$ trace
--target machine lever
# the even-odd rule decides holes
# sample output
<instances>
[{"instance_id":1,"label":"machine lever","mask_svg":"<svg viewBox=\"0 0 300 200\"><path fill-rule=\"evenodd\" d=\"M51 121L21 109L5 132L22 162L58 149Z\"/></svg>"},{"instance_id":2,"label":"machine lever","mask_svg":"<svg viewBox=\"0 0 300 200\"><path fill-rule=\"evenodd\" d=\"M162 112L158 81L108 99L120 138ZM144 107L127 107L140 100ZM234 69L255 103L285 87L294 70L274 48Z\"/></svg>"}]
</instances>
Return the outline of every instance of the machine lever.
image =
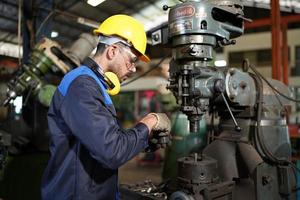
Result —
<instances>
[{"instance_id":1,"label":"machine lever","mask_svg":"<svg viewBox=\"0 0 300 200\"><path fill-rule=\"evenodd\" d=\"M233 121L235 125L235 130L239 132L242 130L241 128L238 124L232 112L226 99L223 93L221 93L223 99L230 114Z\"/></svg>"},{"instance_id":2,"label":"machine lever","mask_svg":"<svg viewBox=\"0 0 300 200\"><path fill-rule=\"evenodd\" d=\"M243 19L245 21L250 23L254 21L253 20L249 18L247 18L242 15L238 14L237 17L238 18Z\"/></svg>"}]
</instances>

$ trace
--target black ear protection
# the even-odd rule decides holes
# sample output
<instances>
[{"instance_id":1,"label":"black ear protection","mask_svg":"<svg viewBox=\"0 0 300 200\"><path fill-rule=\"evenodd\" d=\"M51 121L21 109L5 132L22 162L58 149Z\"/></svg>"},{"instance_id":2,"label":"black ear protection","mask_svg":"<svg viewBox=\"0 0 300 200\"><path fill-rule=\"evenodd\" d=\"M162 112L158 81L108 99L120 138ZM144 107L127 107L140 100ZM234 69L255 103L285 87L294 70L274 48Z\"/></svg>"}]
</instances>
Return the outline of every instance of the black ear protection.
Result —
<instances>
[{"instance_id":1,"label":"black ear protection","mask_svg":"<svg viewBox=\"0 0 300 200\"><path fill-rule=\"evenodd\" d=\"M107 90L108 94L112 96L118 94L120 91L120 82L117 76L117 75L112 72L109 72L103 73L96 62L92 59L88 57L83 61L83 65L87 66L88 67L100 78L104 81L107 87Z\"/></svg>"}]
</instances>

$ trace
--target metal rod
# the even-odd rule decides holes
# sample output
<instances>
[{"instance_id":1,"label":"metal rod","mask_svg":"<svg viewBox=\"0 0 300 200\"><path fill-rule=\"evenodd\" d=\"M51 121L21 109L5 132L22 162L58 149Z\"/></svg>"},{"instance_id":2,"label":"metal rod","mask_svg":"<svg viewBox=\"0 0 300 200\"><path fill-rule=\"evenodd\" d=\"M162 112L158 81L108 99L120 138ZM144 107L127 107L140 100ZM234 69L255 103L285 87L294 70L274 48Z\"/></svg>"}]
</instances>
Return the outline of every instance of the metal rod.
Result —
<instances>
[{"instance_id":1,"label":"metal rod","mask_svg":"<svg viewBox=\"0 0 300 200\"><path fill-rule=\"evenodd\" d=\"M281 38L280 36L281 32L281 28L280 23L281 25L280 18L280 11L279 0L271 0L271 17L272 41L272 78L274 79L281 80L280 76L281 74L282 63L281 58L282 58L281 45Z\"/></svg>"},{"instance_id":2,"label":"metal rod","mask_svg":"<svg viewBox=\"0 0 300 200\"><path fill-rule=\"evenodd\" d=\"M270 26L271 24L271 19L269 18L265 18L261 19L253 20L253 22L245 22L245 29L257 28L259 27ZM296 15L282 16L281 19L281 24L286 24L300 22L300 14L294 14Z\"/></svg>"},{"instance_id":3,"label":"metal rod","mask_svg":"<svg viewBox=\"0 0 300 200\"><path fill-rule=\"evenodd\" d=\"M287 29L287 25L288 24L284 23L282 25L282 49L283 65L283 81L287 86L289 82L288 77L289 79L289 69L288 50L288 44Z\"/></svg>"},{"instance_id":4,"label":"metal rod","mask_svg":"<svg viewBox=\"0 0 300 200\"><path fill-rule=\"evenodd\" d=\"M223 100L225 103L228 110L230 114L232 119L235 126L236 131L241 131L241 128L238 124L232 112L226 99L223 93L221 93Z\"/></svg>"}]
</instances>

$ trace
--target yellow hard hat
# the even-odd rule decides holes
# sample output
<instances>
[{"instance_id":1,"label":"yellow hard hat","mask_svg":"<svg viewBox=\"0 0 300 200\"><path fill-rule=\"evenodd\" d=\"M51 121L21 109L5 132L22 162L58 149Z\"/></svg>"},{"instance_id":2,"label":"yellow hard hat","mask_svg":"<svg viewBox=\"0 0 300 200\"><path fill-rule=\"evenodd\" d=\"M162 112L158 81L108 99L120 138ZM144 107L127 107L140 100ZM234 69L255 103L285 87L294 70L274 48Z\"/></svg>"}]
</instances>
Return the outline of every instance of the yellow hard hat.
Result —
<instances>
[{"instance_id":1,"label":"yellow hard hat","mask_svg":"<svg viewBox=\"0 0 300 200\"><path fill-rule=\"evenodd\" d=\"M147 42L147 39L146 34L144 30L144 26L138 21L132 17L125 15L120 14L118 15L114 15L108 18L103 22L100 24L99 28L94 30L94 34L99 35L112 36L116 36L120 37L125 40L126 40L127 43L131 44L136 51L140 53L140 55L139 59L145 62L149 62L151 60L145 54Z\"/></svg>"}]
</instances>

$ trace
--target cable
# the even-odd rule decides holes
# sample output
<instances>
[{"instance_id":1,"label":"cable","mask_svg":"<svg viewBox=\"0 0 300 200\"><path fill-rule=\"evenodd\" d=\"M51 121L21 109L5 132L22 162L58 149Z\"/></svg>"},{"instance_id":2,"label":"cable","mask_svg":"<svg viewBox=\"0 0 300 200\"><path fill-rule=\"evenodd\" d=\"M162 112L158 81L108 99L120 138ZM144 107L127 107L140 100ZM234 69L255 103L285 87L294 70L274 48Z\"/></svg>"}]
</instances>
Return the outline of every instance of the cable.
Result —
<instances>
[{"instance_id":1,"label":"cable","mask_svg":"<svg viewBox=\"0 0 300 200\"><path fill-rule=\"evenodd\" d=\"M289 161L289 163L297 172L298 170L299 175L300 174L300 170L293 162Z\"/></svg>"},{"instance_id":2,"label":"cable","mask_svg":"<svg viewBox=\"0 0 300 200\"><path fill-rule=\"evenodd\" d=\"M263 92L262 81L259 76L255 77L254 78L258 85L258 95L257 99L258 103L257 114L257 123L256 132L254 135L256 147L261 157L265 159L266 160L270 161L273 163L278 163L276 158L275 157L268 149L265 144L261 134L261 129L260 125L262 108L263 96Z\"/></svg>"},{"instance_id":3,"label":"cable","mask_svg":"<svg viewBox=\"0 0 300 200\"><path fill-rule=\"evenodd\" d=\"M285 111L287 113L288 113L287 109L283 104L278 95L278 93L280 93L277 89L276 91L276 87L275 89L274 86L272 86L270 82L252 66L250 65L248 60L245 61L249 64L248 65L252 70L253 71L255 70L256 75L261 77L266 83L267 81L267 83L272 90L272 91L274 94L274 95L281 106ZM283 96L284 94L281 93Z\"/></svg>"},{"instance_id":4,"label":"cable","mask_svg":"<svg viewBox=\"0 0 300 200\"><path fill-rule=\"evenodd\" d=\"M155 69L160 66L160 65L166 58L170 56L170 54L169 54L165 56L153 67L151 68L150 69L139 76L136 77L122 84L121 85L121 86L125 86L141 78L149 73Z\"/></svg>"},{"instance_id":5,"label":"cable","mask_svg":"<svg viewBox=\"0 0 300 200\"><path fill-rule=\"evenodd\" d=\"M263 152L264 153L260 152L256 143L256 148L261 156L268 161L280 165L287 165L291 166L294 170L293 171L295 175L296 178L297 176L297 170L299 174L300 173L300 169L292 162L288 160L283 159L279 159L271 152L269 150L266 146L262 137L261 130L260 124L261 118L263 94L263 90L262 79L264 79L272 89L274 89L272 85L260 74L259 73L253 66L249 65L249 66L252 70L257 76L258 77L253 77L256 81L258 83L259 91L258 96L258 100L257 121L257 131L255 135L255 139L254 141L260 143L258 144ZM300 190L300 188L294 188L291 193L293 193L299 190ZM278 100L281 102L279 99Z\"/></svg>"},{"instance_id":6,"label":"cable","mask_svg":"<svg viewBox=\"0 0 300 200\"><path fill-rule=\"evenodd\" d=\"M263 84L261 79L262 79L275 91L279 94L285 96L283 97L287 97L287 96L281 93L269 83L269 81L258 72L253 66L249 65L249 66L253 72L257 75L257 79L256 77L254 77L258 84L259 90L259 94L258 92L259 98L258 96L259 101L258 106L258 116L257 120L258 124L257 127L259 128L258 132L260 131L260 126L262 106L263 96L262 97L263 91ZM262 148L265 154L273 161L281 163L291 163L290 161L286 160L279 159L274 156L274 154L269 151L265 145L263 140L261 140L260 135L259 133L258 133L258 138ZM279 98L278 100L280 103L282 107L283 105ZM297 170L300 170L297 168L296 166Z\"/></svg>"},{"instance_id":7,"label":"cable","mask_svg":"<svg viewBox=\"0 0 300 200\"><path fill-rule=\"evenodd\" d=\"M47 16L43 21L36 32L35 36L36 35L39 35L39 33L44 25L49 19L53 14L56 14L65 16L76 20L78 24L79 23L81 22L78 22L80 18L84 19L91 22L92 23L98 24L97 22L89 18L86 18L69 13L68 12L57 9L50 9L42 7L37 7L35 8L50 12ZM94 27L93 25L92 27Z\"/></svg>"},{"instance_id":8,"label":"cable","mask_svg":"<svg viewBox=\"0 0 300 200\"><path fill-rule=\"evenodd\" d=\"M289 163L294 170L293 171L295 175L295 179L297 180L297 171L300 175L300 170L294 163L290 161ZM296 188L294 188L292 192L297 192L299 189L300 191L300 187Z\"/></svg>"},{"instance_id":9,"label":"cable","mask_svg":"<svg viewBox=\"0 0 300 200\"><path fill-rule=\"evenodd\" d=\"M258 93L258 100L257 119L257 131L255 135L256 139L255 138L256 143L258 140L258 144L263 152L258 151L261 156L267 160L273 163L281 165L285 165L289 163L289 161L284 159L279 159L269 150L264 141L263 135L261 133L261 125L260 127L262 109L263 97L263 84L261 76L260 77L259 73L253 66L249 65L249 66L252 70L257 76L258 77L254 77L258 85L259 90ZM260 149L258 148L257 148L258 150Z\"/></svg>"},{"instance_id":10,"label":"cable","mask_svg":"<svg viewBox=\"0 0 300 200\"><path fill-rule=\"evenodd\" d=\"M272 89L275 88L255 69L253 66L249 65L249 66L252 70L252 71L258 76L253 78L257 81L259 89L258 97L259 101L258 104L257 123L258 121L257 128L257 133L254 135L257 137L259 144L260 147L262 148L263 152L266 155L262 155L260 151L258 151L262 157L274 163L281 165L289 165L293 168L300 173L300 170L295 164L288 160L283 159L279 159L271 152L269 150L266 146L262 137L264 136L260 134L260 123L261 119L262 103L262 91L263 87L262 85L262 81L261 79L265 80ZM296 188L296 191L300 189L298 188ZM296 176L296 172L294 172L295 174Z\"/></svg>"},{"instance_id":11,"label":"cable","mask_svg":"<svg viewBox=\"0 0 300 200\"><path fill-rule=\"evenodd\" d=\"M45 24L50 18L51 16L52 18L53 13L54 15L56 11L54 10L53 12L52 10L42 22L39 27L38 30L37 30L35 35L38 36L40 32Z\"/></svg>"},{"instance_id":12,"label":"cable","mask_svg":"<svg viewBox=\"0 0 300 200\"><path fill-rule=\"evenodd\" d=\"M258 85L259 90L258 93L258 100L257 119L257 131L255 135L256 139L255 138L256 143L258 140L258 144L263 152L263 154L259 150L260 155L267 160L273 163L275 163L281 165L285 165L289 163L289 161L284 159L278 159L267 147L264 141L263 136L261 133L261 129L260 125L262 109L263 97L263 85L261 76L259 73L253 66L249 65L249 66L252 70L257 76L255 77L253 77L256 81Z\"/></svg>"},{"instance_id":13,"label":"cable","mask_svg":"<svg viewBox=\"0 0 300 200\"><path fill-rule=\"evenodd\" d=\"M295 102L300 103L300 100L294 99L290 97L287 96L276 89L264 76L253 67L254 66L249 65L250 68L259 76L267 83L269 87L270 87L277 93L281 96L291 101Z\"/></svg>"}]
</instances>

